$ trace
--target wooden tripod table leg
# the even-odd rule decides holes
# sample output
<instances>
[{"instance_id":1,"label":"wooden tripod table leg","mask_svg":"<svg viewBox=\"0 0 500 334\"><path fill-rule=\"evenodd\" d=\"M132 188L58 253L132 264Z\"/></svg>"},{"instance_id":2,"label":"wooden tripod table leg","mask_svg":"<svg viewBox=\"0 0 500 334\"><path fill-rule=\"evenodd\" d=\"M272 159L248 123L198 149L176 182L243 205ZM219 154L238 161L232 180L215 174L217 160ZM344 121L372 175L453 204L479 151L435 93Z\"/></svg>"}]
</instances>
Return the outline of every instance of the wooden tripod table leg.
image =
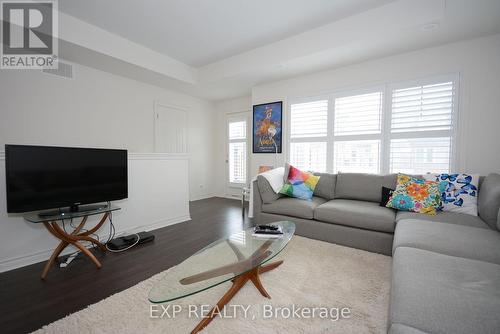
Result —
<instances>
[{"instance_id":1,"label":"wooden tripod table leg","mask_svg":"<svg viewBox=\"0 0 500 334\"><path fill-rule=\"evenodd\" d=\"M99 247L102 251L106 251L105 246L97 240L88 235L96 231L105 223L108 213L106 213L99 223L95 227L88 231L81 233L80 232L87 220L87 217L84 217L78 226L74 229L72 233L68 233L59 226L56 221L48 222L43 223L47 230L53 235L62 241L54 251L44 268L41 277L44 281L50 268L55 262L60 254L67 246L72 245L79 249L83 253L93 261L97 268L101 268L102 266L98 259L85 247L79 241L88 241Z\"/></svg>"},{"instance_id":2,"label":"wooden tripod table leg","mask_svg":"<svg viewBox=\"0 0 500 334\"><path fill-rule=\"evenodd\" d=\"M259 270L257 269L249 275L249 277L252 282L261 294L265 297L271 299L270 295L268 293L263 286L259 275Z\"/></svg>"},{"instance_id":3,"label":"wooden tripod table leg","mask_svg":"<svg viewBox=\"0 0 500 334\"><path fill-rule=\"evenodd\" d=\"M196 334L202 330L221 312L224 307L237 293L250 279L256 287L263 296L270 299L271 297L264 288L260 280L260 274L274 269L283 263L283 261L278 261L261 267L258 267L233 279L231 288L229 289L211 310L198 324L192 331L191 334Z\"/></svg>"},{"instance_id":4,"label":"wooden tripod table leg","mask_svg":"<svg viewBox=\"0 0 500 334\"><path fill-rule=\"evenodd\" d=\"M70 244L65 241L61 241L57 248L54 251L50 258L47 262L42 273L41 278L43 280L45 279L47 275L49 270L62 251Z\"/></svg>"},{"instance_id":5,"label":"wooden tripod table leg","mask_svg":"<svg viewBox=\"0 0 500 334\"><path fill-rule=\"evenodd\" d=\"M259 273L264 273L266 272L274 269L281 265L283 262L283 260L279 260L281 261L277 261L270 264L264 265L259 268Z\"/></svg>"}]
</instances>

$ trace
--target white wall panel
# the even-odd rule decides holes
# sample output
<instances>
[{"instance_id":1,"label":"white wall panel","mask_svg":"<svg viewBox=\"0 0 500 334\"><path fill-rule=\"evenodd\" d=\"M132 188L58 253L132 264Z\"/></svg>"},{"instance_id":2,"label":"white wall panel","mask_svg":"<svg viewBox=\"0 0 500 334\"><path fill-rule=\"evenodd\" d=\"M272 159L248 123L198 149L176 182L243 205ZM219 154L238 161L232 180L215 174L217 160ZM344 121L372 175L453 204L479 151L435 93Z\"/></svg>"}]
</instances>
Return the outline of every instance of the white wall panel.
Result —
<instances>
[{"instance_id":1,"label":"white wall panel","mask_svg":"<svg viewBox=\"0 0 500 334\"><path fill-rule=\"evenodd\" d=\"M129 199L112 202L123 209L113 213L113 220L117 234L125 234L154 229L189 220L189 188L188 183L189 157L185 155L176 155L156 153L148 154L133 154L129 155L128 167L129 176ZM30 223L18 215L8 215L6 211L5 176L5 161L3 153L0 153L0 272L9 270L48 259L59 241L47 231L43 225ZM106 238L109 232L109 223L105 223L98 233L102 240ZM90 218L86 227L91 227L99 220L100 216ZM73 248L67 247L65 254L72 252Z\"/></svg>"}]
</instances>

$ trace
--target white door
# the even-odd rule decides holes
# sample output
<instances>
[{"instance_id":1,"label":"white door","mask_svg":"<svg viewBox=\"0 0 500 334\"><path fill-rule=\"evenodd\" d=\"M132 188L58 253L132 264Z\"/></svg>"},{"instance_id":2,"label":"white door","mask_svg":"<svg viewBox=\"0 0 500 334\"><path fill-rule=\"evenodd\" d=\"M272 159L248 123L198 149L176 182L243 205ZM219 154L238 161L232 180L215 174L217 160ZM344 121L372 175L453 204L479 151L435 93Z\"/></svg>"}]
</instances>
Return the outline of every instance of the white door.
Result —
<instances>
[{"instance_id":1,"label":"white door","mask_svg":"<svg viewBox=\"0 0 500 334\"><path fill-rule=\"evenodd\" d=\"M248 117L246 113L240 113L238 114L232 114L227 116L226 137L226 195L233 197L241 197L242 188L248 184L248 150L249 136Z\"/></svg>"},{"instance_id":2,"label":"white door","mask_svg":"<svg viewBox=\"0 0 500 334\"><path fill-rule=\"evenodd\" d=\"M187 153L187 111L180 108L166 105L159 103L155 103L154 118L155 116L155 152L170 153Z\"/></svg>"}]
</instances>

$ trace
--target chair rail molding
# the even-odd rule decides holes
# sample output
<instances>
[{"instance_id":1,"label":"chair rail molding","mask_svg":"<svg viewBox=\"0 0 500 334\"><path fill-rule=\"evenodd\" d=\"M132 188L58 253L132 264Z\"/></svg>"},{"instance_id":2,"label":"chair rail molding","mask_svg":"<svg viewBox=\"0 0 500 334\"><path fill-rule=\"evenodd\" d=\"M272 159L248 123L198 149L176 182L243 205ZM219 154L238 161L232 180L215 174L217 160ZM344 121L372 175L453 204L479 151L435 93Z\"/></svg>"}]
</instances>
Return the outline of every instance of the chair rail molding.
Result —
<instances>
[{"instance_id":1,"label":"chair rail molding","mask_svg":"<svg viewBox=\"0 0 500 334\"><path fill-rule=\"evenodd\" d=\"M140 153L128 152L128 181L129 195L127 199L113 202L122 209L113 214L113 220L116 230L116 236L153 230L174 224L190 221L189 202L189 190L188 173L190 161L189 154L167 153ZM5 152L0 152L0 272L6 271L47 260L58 242L55 238L46 232L42 226L25 221L20 215L7 214L6 210L5 187ZM98 233L100 240L107 240L109 232L109 223L108 221ZM68 254L76 250L69 248L60 255ZM94 220L89 220L90 227L95 224Z\"/></svg>"}]
</instances>

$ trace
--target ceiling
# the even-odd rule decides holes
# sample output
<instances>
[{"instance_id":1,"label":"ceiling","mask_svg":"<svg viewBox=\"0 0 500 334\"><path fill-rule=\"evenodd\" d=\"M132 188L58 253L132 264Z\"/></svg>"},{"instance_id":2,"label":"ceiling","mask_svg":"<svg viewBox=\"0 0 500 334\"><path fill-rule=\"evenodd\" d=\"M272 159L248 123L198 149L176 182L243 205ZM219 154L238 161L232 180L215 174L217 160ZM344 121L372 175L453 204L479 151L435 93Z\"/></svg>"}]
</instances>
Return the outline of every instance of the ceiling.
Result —
<instances>
[{"instance_id":1,"label":"ceiling","mask_svg":"<svg viewBox=\"0 0 500 334\"><path fill-rule=\"evenodd\" d=\"M222 100L251 94L252 87L259 84L361 62L367 60L477 37L500 33L500 0L266 0L64 0L59 2L61 13L59 17L60 58L154 85L211 100ZM435 29L427 29L431 24Z\"/></svg>"},{"instance_id":2,"label":"ceiling","mask_svg":"<svg viewBox=\"0 0 500 334\"><path fill-rule=\"evenodd\" d=\"M395 0L177 0L64 0L59 2L59 10L113 33L192 66L199 67L274 42L337 20L390 2Z\"/></svg>"}]
</instances>

